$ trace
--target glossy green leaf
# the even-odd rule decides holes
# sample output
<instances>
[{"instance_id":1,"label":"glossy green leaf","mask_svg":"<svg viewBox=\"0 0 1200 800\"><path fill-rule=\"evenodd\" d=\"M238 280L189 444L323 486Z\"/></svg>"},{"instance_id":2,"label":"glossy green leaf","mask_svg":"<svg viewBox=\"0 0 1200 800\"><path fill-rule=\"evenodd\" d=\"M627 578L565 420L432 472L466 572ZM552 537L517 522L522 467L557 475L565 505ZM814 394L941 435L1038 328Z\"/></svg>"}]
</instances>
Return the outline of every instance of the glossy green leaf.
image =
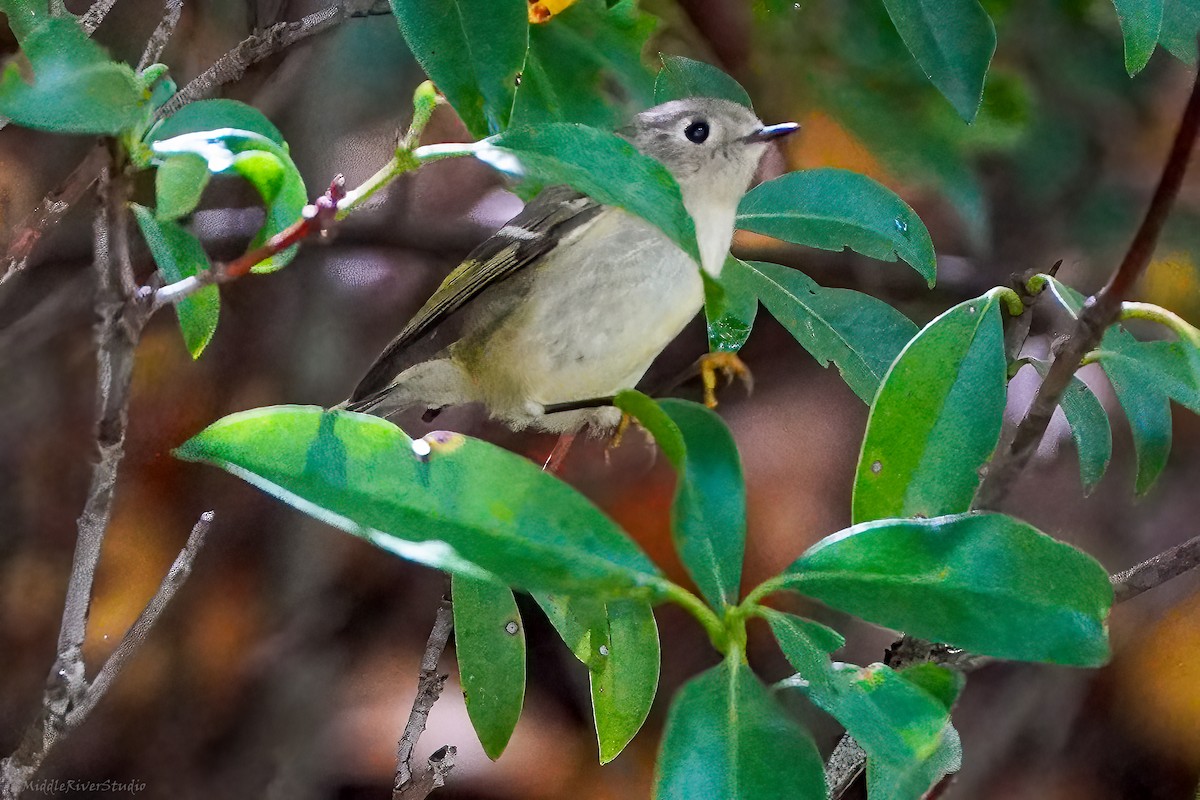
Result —
<instances>
[{"instance_id":1,"label":"glossy green leaf","mask_svg":"<svg viewBox=\"0 0 1200 800\"><path fill-rule=\"evenodd\" d=\"M999 290L957 305L933 320L906 346L888 372L872 406L859 461L853 494L852 519L855 523L892 517L935 516L968 510L980 481L979 469L988 461L998 442L1006 398L1006 372Z\"/></svg>"},{"instance_id":2,"label":"glossy green leaf","mask_svg":"<svg viewBox=\"0 0 1200 800\"><path fill-rule=\"evenodd\" d=\"M958 671L930 662L921 662L901 669L897 672L903 679L913 684L938 700L947 711L951 710L965 684L965 675Z\"/></svg>"},{"instance_id":3,"label":"glossy green leaf","mask_svg":"<svg viewBox=\"0 0 1200 800\"><path fill-rule=\"evenodd\" d=\"M189 103L159 122L146 133L144 141L150 144L187 133L225 129L240 130L258 134L274 142L286 150L287 144L281 132L260 110L241 102L227 99L205 99Z\"/></svg>"},{"instance_id":4,"label":"glossy green leaf","mask_svg":"<svg viewBox=\"0 0 1200 800\"><path fill-rule=\"evenodd\" d=\"M768 310L822 366L835 363L848 385L864 402L872 402L884 377L898 355L917 332L917 326L889 305L868 295L851 290L824 288L796 269L763 262L738 262L747 283Z\"/></svg>"},{"instance_id":5,"label":"glossy green leaf","mask_svg":"<svg viewBox=\"0 0 1200 800\"><path fill-rule=\"evenodd\" d=\"M276 406L229 415L210 426L175 451L180 459L212 463L307 513L400 556L451 573L487 578L489 572L511 586L532 590L647 597L660 593L663 581L654 565L610 519L574 490L525 459L482 441L449 432L436 432L414 442L391 422L370 415L306 406Z\"/></svg>"},{"instance_id":6,"label":"glossy green leaf","mask_svg":"<svg viewBox=\"0 0 1200 800\"><path fill-rule=\"evenodd\" d=\"M628 390L617 394L615 405L636 419L653 435L679 475L672 510L672 532L674 544L682 562L708 602L715 610L738 602L746 532L745 490L739 454L729 429L714 412L697 403L675 399L653 400L639 392Z\"/></svg>"},{"instance_id":7,"label":"glossy green leaf","mask_svg":"<svg viewBox=\"0 0 1200 800\"><path fill-rule=\"evenodd\" d=\"M657 76L654 87L654 104L693 97L711 97L725 99L752 109L753 104L746 90L733 78L721 70L707 63L680 56L660 54L662 67Z\"/></svg>"},{"instance_id":8,"label":"glossy green leaf","mask_svg":"<svg viewBox=\"0 0 1200 800\"><path fill-rule=\"evenodd\" d=\"M155 214L143 206L131 204L137 222L157 267L166 283L174 283L211 267L208 257L199 241L185 229L170 221L156 219ZM220 298L217 285L209 285L175 303L175 309L186 346L193 358L198 358L214 335L219 318Z\"/></svg>"},{"instance_id":9,"label":"glossy green leaf","mask_svg":"<svg viewBox=\"0 0 1200 800\"><path fill-rule=\"evenodd\" d=\"M538 593L535 598L557 631L576 657L589 668L594 717L601 763L608 763L620 753L645 722L657 690L661 657L657 627L650 604L640 600L620 600L605 602L592 597Z\"/></svg>"},{"instance_id":10,"label":"glossy green leaf","mask_svg":"<svg viewBox=\"0 0 1200 800\"><path fill-rule=\"evenodd\" d=\"M653 17L640 11L633 0L622 0L607 8L601 0L578 0L547 23L530 26L528 51L516 95L511 126L534 127L547 122L569 122L585 124L604 129L614 129L632 111L651 105L654 79L643 63L641 54L657 23Z\"/></svg>"},{"instance_id":11,"label":"glossy green leaf","mask_svg":"<svg viewBox=\"0 0 1200 800\"><path fill-rule=\"evenodd\" d=\"M526 647L523 624L513 595L508 587L492 578L479 578L460 574L453 577L452 588L455 648L466 708L473 727L486 754L495 761L504 751L520 716L524 698L526 678Z\"/></svg>"},{"instance_id":12,"label":"glossy green leaf","mask_svg":"<svg viewBox=\"0 0 1200 800\"><path fill-rule=\"evenodd\" d=\"M959 735L953 727L948 725L938 747L929 758L922 760L889 761L877 758L867 760L866 769L867 792L870 800L920 800L946 775L958 772L962 765L962 749Z\"/></svg>"},{"instance_id":13,"label":"glossy green leaf","mask_svg":"<svg viewBox=\"0 0 1200 800\"><path fill-rule=\"evenodd\" d=\"M1164 0L1113 0L1123 33L1125 53L1124 58L1126 70L1130 76L1135 75L1145 67L1156 48L1163 22Z\"/></svg>"},{"instance_id":14,"label":"glossy green leaf","mask_svg":"<svg viewBox=\"0 0 1200 800\"><path fill-rule=\"evenodd\" d=\"M810 737L776 702L747 666L733 659L729 659L691 680L676 694L670 710L658 760L655 791L656 800L696 800L703 797L724 800L824 800L826 793L822 761Z\"/></svg>"},{"instance_id":15,"label":"glossy green leaf","mask_svg":"<svg viewBox=\"0 0 1200 800\"><path fill-rule=\"evenodd\" d=\"M157 139L152 142L153 162L157 164L184 154L198 156L205 160L211 174L238 175L255 187L266 206L266 220L248 247L255 248L300 220L302 212L307 203L307 194L301 177L285 148L263 135L255 132L225 128L181 134L167 139ZM269 272L282 268L294 257L297 247L293 246L253 266L254 272Z\"/></svg>"},{"instance_id":16,"label":"glossy green leaf","mask_svg":"<svg viewBox=\"0 0 1200 800\"><path fill-rule=\"evenodd\" d=\"M500 132L509 124L520 71L525 61L529 32L527 4L521 0L448 0L434 4L425 0L391 0L391 6L402 33L413 55L458 113L472 135L481 137Z\"/></svg>"},{"instance_id":17,"label":"glossy green leaf","mask_svg":"<svg viewBox=\"0 0 1200 800\"><path fill-rule=\"evenodd\" d=\"M1086 384L1077 377L1072 377L1059 402L1069 425L1079 455L1081 476L1086 495L1089 494L1106 472L1112 453L1112 434L1107 414L1100 401ZM1049 369L1049 362L1034 361L1030 362L1044 379Z\"/></svg>"},{"instance_id":18,"label":"glossy green leaf","mask_svg":"<svg viewBox=\"0 0 1200 800\"><path fill-rule=\"evenodd\" d=\"M1089 556L1011 517L993 513L969 513L930 519L884 520L857 525L826 538L808 550L779 577L779 584L880 625L902 630L911 635L1002 658L1095 667L1109 658L1105 620L1113 597L1106 570Z\"/></svg>"},{"instance_id":19,"label":"glossy green leaf","mask_svg":"<svg viewBox=\"0 0 1200 800\"><path fill-rule=\"evenodd\" d=\"M981 102L985 77L996 46L996 34L992 20L977 0L883 0L888 12L901 37L923 71L943 95L947 98L964 121L973 121Z\"/></svg>"},{"instance_id":20,"label":"glossy green leaf","mask_svg":"<svg viewBox=\"0 0 1200 800\"><path fill-rule=\"evenodd\" d=\"M657 625L650 604L643 600L628 599L607 601L608 639L596 650L599 657L596 667L590 670L592 702L599 747L600 763L605 764L615 759L641 728L648 716L658 687L661 657Z\"/></svg>"},{"instance_id":21,"label":"glossy green leaf","mask_svg":"<svg viewBox=\"0 0 1200 800\"><path fill-rule=\"evenodd\" d=\"M1159 40L1163 46L1177 58L1188 64L1195 64L1197 60L1197 36L1200 31L1200 4L1194 0L1164 0L1162 25L1159 35Z\"/></svg>"},{"instance_id":22,"label":"glossy green leaf","mask_svg":"<svg viewBox=\"0 0 1200 800\"><path fill-rule=\"evenodd\" d=\"M190 214L197 206L209 180L210 175L207 162L198 156L189 153L165 159L155 173L156 215L160 220L173 220Z\"/></svg>"},{"instance_id":23,"label":"glossy green leaf","mask_svg":"<svg viewBox=\"0 0 1200 800\"><path fill-rule=\"evenodd\" d=\"M1153 485L1165 467L1171 449L1172 429L1170 399L1163 389L1146 380L1141 370L1125 359L1108 359L1102 366L1123 409L1129 424L1134 445L1137 465L1135 492L1139 495L1145 494ZM1052 277L1048 282L1047 289L1073 317L1077 316L1085 301L1083 295ZM1110 352L1122 352L1137 345L1137 340L1123 328L1115 326L1105 333L1100 347Z\"/></svg>"},{"instance_id":24,"label":"glossy green leaf","mask_svg":"<svg viewBox=\"0 0 1200 800\"><path fill-rule=\"evenodd\" d=\"M703 273L705 293L705 311L710 352L738 352L748 339L758 312L759 301L751 286L744 263L730 255L726 261L719 278L714 278L707 273Z\"/></svg>"},{"instance_id":25,"label":"glossy green leaf","mask_svg":"<svg viewBox=\"0 0 1200 800\"><path fill-rule=\"evenodd\" d=\"M21 126L63 133L115 135L142 124L149 95L130 66L109 60L102 48L89 39L75 19L65 16L51 17L43 4L9 1L3 8L22 48L20 54L6 64L0 77L0 113Z\"/></svg>"},{"instance_id":26,"label":"glossy green leaf","mask_svg":"<svg viewBox=\"0 0 1200 800\"><path fill-rule=\"evenodd\" d=\"M893 262L898 256L910 265L933 287L936 280L936 260L932 241L926 228L914 211L893 192L870 178L847 170L826 168L793 172L759 185L744 196L738 210L737 227L810 247L839 251L847 247L865 256Z\"/></svg>"},{"instance_id":27,"label":"glossy green leaf","mask_svg":"<svg viewBox=\"0 0 1200 800\"><path fill-rule=\"evenodd\" d=\"M663 231L699 263L699 258L693 222L684 206L678 184L662 164L637 152L633 145L613 134L576 124L549 123L535 128L513 129L479 143L473 150L474 155L497 169L520 178L532 179L545 185L568 184L601 203L616 206L643 218Z\"/></svg>"},{"instance_id":28,"label":"glossy green leaf","mask_svg":"<svg viewBox=\"0 0 1200 800\"><path fill-rule=\"evenodd\" d=\"M796 670L800 679L820 689L827 689L832 684L832 668L830 654L845 645L845 639L839 633L819 623L790 614L759 606L754 612L767 621L776 640L790 665Z\"/></svg>"},{"instance_id":29,"label":"glossy green leaf","mask_svg":"<svg viewBox=\"0 0 1200 800\"><path fill-rule=\"evenodd\" d=\"M801 688L815 705L835 718L859 743L870 757L894 762L922 761L931 757L939 747L949 724L949 709L937 698L883 664L876 664L862 668L850 664L836 663L829 666L822 680L814 681L802 676L784 681L780 686Z\"/></svg>"},{"instance_id":30,"label":"glossy green leaf","mask_svg":"<svg viewBox=\"0 0 1200 800\"><path fill-rule=\"evenodd\" d=\"M1105 367L1115 362L1123 362L1133 370L1141 372L1145 385L1152 386L1192 411L1200 413L1200 348L1183 341L1129 341L1114 349L1109 349L1102 344L1096 356Z\"/></svg>"}]
</instances>

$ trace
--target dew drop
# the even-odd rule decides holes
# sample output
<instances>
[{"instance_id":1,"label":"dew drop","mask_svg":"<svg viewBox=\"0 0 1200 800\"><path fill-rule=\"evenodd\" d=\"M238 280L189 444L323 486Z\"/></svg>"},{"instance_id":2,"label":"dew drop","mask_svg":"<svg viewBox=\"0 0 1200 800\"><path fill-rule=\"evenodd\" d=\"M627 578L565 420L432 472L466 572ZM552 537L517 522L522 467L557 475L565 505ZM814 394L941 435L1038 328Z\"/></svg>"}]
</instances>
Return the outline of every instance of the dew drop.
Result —
<instances>
[{"instance_id":1,"label":"dew drop","mask_svg":"<svg viewBox=\"0 0 1200 800\"><path fill-rule=\"evenodd\" d=\"M908 224L902 220L897 218L894 222L896 228L899 232L907 234L908 230Z\"/></svg>"},{"instance_id":2,"label":"dew drop","mask_svg":"<svg viewBox=\"0 0 1200 800\"><path fill-rule=\"evenodd\" d=\"M978 311L976 307L972 305L973 306L968 306L967 310L969 314L974 314Z\"/></svg>"},{"instance_id":3,"label":"dew drop","mask_svg":"<svg viewBox=\"0 0 1200 800\"><path fill-rule=\"evenodd\" d=\"M871 464L870 469L872 473L876 474L880 474L882 469L882 465L881 461L877 460Z\"/></svg>"},{"instance_id":4,"label":"dew drop","mask_svg":"<svg viewBox=\"0 0 1200 800\"><path fill-rule=\"evenodd\" d=\"M510 635L516 635L519 629L518 624L514 621L510 621L506 623L505 628L506 633Z\"/></svg>"},{"instance_id":5,"label":"dew drop","mask_svg":"<svg viewBox=\"0 0 1200 800\"><path fill-rule=\"evenodd\" d=\"M599 647L599 654L602 656L609 656L609 649L606 644Z\"/></svg>"},{"instance_id":6,"label":"dew drop","mask_svg":"<svg viewBox=\"0 0 1200 800\"><path fill-rule=\"evenodd\" d=\"M412 441L411 446L414 455L421 461L427 460L432 450L430 443L424 439L417 439Z\"/></svg>"}]
</instances>

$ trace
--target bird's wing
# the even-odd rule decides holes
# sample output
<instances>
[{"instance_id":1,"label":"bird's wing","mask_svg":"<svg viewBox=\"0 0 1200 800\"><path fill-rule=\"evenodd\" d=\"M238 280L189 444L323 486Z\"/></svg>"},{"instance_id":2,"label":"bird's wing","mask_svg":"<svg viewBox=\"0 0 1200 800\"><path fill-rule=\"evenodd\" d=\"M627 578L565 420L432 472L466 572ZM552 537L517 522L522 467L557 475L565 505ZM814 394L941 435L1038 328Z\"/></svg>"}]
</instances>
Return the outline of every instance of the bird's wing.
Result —
<instances>
[{"instance_id":1,"label":"bird's wing","mask_svg":"<svg viewBox=\"0 0 1200 800\"><path fill-rule=\"evenodd\" d=\"M406 348L436 327L486 289L497 284L540 259L570 234L593 221L602 208L600 204L566 186L554 186L544 190L498 232L479 245L445 280L394 340L387 346L355 389L350 399L352 404L385 390L398 373Z\"/></svg>"}]
</instances>

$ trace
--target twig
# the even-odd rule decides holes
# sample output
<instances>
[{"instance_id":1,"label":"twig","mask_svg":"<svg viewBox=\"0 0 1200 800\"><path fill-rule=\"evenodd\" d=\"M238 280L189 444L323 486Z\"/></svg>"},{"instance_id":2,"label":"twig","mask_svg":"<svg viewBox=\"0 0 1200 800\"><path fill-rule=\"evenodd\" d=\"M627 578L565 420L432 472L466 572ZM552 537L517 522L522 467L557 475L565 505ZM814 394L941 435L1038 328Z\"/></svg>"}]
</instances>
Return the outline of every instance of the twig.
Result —
<instances>
[{"instance_id":1,"label":"twig","mask_svg":"<svg viewBox=\"0 0 1200 800\"><path fill-rule=\"evenodd\" d=\"M296 22L275 24L266 30L249 36L215 62L211 66L185 86L156 112L156 119L170 115L187 103L212 96L221 86L239 80L250 66L261 61L299 41L338 25L346 16L341 4L336 4L307 15Z\"/></svg>"},{"instance_id":2,"label":"twig","mask_svg":"<svg viewBox=\"0 0 1200 800\"><path fill-rule=\"evenodd\" d=\"M140 72L150 65L158 61L172 34L180 18L183 5L182 0L166 0L166 4L164 16L148 40L135 71Z\"/></svg>"},{"instance_id":3,"label":"twig","mask_svg":"<svg viewBox=\"0 0 1200 800\"><path fill-rule=\"evenodd\" d=\"M117 0L96 0L84 15L79 18L79 22L87 36L91 36L98 28L114 5Z\"/></svg>"},{"instance_id":4,"label":"twig","mask_svg":"<svg viewBox=\"0 0 1200 800\"><path fill-rule=\"evenodd\" d=\"M438 671L438 663L453 629L452 603L445 595L439 604L435 620L422 658L417 693L404 732L398 743L397 764L392 793L393 800L420 800L442 785L454 765L455 748L451 746L442 747L429 758L426 765L414 774L412 756L416 745L425 728L430 711L440 695L448 676Z\"/></svg>"},{"instance_id":5,"label":"twig","mask_svg":"<svg viewBox=\"0 0 1200 800\"><path fill-rule=\"evenodd\" d=\"M154 595L105 662L81 700L66 716L66 729L73 729L80 724L103 697L132 654L140 647L175 595L190 575L196 558L203 545L214 518L214 512L208 511L203 513L193 527L185 544L178 554Z\"/></svg>"},{"instance_id":6,"label":"twig","mask_svg":"<svg viewBox=\"0 0 1200 800\"><path fill-rule=\"evenodd\" d=\"M109 154L105 144L98 143L66 180L45 196L39 204L23 221L14 235L4 260L4 272L0 279L0 286L27 266L30 255L46 231L58 223L66 213L96 181L108 160Z\"/></svg>"},{"instance_id":7,"label":"twig","mask_svg":"<svg viewBox=\"0 0 1200 800\"><path fill-rule=\"evenodd\" d=\"M992 463L976 498L975 508L994 509L1003 501L1020 472L1026 467L1041 441L1058 402L1086 353L1094 349L1110 325L1118 320L1121 306L1148 265L1164 225L1179 192L1200 128L1200 72L1198 74L1169 155L1147 212L1123 260L1105 287L1087 301L1078 318L1075 328L1054 360L1029 409L1017 429L1010 446L1001 452Z\"/></svg>"},{"instance_id":8,"label":"twig","mask_svg":"<svg viewBox=\"0 0 1200 800\"><path fill-rule=\"evenodd\" d=\"M1133 598L1172 579L1200 566L1200 535L1165 551L1111 577L1116 602L1120 603Z\"/></svg>"}]
</instances>

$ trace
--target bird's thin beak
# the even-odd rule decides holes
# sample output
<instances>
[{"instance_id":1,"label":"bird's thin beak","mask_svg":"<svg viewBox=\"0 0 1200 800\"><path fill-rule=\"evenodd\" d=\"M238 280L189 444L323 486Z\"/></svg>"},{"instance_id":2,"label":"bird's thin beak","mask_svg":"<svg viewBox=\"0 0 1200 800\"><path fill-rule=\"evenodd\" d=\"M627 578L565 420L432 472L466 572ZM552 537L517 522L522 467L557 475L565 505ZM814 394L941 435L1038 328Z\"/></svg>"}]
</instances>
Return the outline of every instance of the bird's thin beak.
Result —
<instances>
[{"instance_id":1,"label":"bird's thin beak","mask_svg":"<svg viewBox=\"0 0 1200 800\"><path fill-rule=\"evenodd\" d=\"M763 127L743 137L741 141L748 143L759 143L772 141L794 133L800 129L800 124L792 122L788 122Z\"/></svg>"}]
</instances>

